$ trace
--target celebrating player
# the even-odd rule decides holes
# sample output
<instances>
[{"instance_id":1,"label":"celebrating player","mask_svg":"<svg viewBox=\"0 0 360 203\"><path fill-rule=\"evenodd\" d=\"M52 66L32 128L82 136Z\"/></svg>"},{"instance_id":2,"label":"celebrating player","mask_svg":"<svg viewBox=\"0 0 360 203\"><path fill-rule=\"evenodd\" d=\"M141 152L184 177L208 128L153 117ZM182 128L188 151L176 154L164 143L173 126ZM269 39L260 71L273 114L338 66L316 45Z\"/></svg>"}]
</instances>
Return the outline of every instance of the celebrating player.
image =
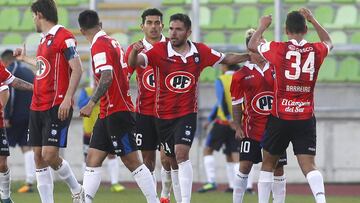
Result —
<instances>
[{"instance_id":1,"label":"celebrating player","mask_svg":"<svg viewBox=\"0 0 360 203\"><path fill-rule=\"evenodd\" d=\"M134 109L131 100L128 81L126 73L121 69L127 67L127 65L124 60L124 53L119 43L115 40L111 38L102 30L98 15L95 11L90 10L86 10L80 13L78 20L82 33L91 44L91 48L92 66L95 79L97 83L97 87L88 103L80 110L80 115L86 117L90 116L95 105L101 98L100 105L100 114L95 124L87 156L86 165L86 169L84 175L83 185L86 195L86 203L91 203L97 191L101 181L101 166L108 153L111 153L120 156L126 167L131 171L134 178L144 194L148 203L158 203L155 187L150 171L140 160L135 143L134 130L135 120L133 114Z\"/></svg>"},{"instance_id":2,"label":"celebrating player","mask_svg":"<svg viewBox=\"0 0 360 203\"><path fill-rule=\"evenodd\" d=\"M206 67L210 66L214 66L219 63L230 64L235 64L243 61L248 58L248 54L223 54L212 49L201 43L194 43L187 39L191 34L191 20L186 14L175 14L170 17L169 36L171 41L158 43L144 53L138 54L144 47L141 41L133 45L133 49L129 56L129 65L133 67L147 67L148 64L153 68L156 81L155 85L156 93L155 106L156 126L161 136L160 140L167 156L175 157L179 167L179 178L182 200L183 203L188 203L191 199L191 195L193 175L193 171L191 163L189 159L189 153L196 129L197 111L198 79L202 70Z\"/></svg>"},{"instance_id":3,"label":"celebrating player","mask_svg":"<svg viewBox=\"0 0 360 203\"><path fill-rule=\"evenodd\" d=\"M306 177L317 203L326 203L323 178L320 172L316 168L315 162L316 146L316 120L314 114L314 98L313 100L314 88L320 67L326 57L333 46L329 35L325 29L321 26L308 9L303 8L298 11L293 11L288 14L286 20L286 33L290 41L284 42L259 42L263 33L269 26L272 20L271 16L265 16L260 19L260 23L258 28L249 42L249 50L260 53L267 61L274 65L275 73L274 98L272 111L267 123L266 132L263 142L264 151L263 154L263 161L259 178L258 186L259 192L259 203L264 203L268 201L273 180L273 172L281 154L284 153L290 142L292 142L294 152L303 173ZM303 38L307 32L306 19L314 26L321 41L316 43L309 43Z\"/></svg>"}]
</instances>

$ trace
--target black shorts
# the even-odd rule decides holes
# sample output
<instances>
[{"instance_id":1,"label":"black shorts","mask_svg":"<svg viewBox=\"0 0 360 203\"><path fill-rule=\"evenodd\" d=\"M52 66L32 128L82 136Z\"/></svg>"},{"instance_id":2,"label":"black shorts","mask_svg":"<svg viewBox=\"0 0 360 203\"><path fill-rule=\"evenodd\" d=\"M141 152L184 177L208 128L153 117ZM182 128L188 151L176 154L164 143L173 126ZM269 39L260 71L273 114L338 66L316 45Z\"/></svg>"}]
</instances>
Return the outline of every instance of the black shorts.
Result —
<instances>
[{"instance_id":1,"label":"black shorts","mask_svg":"<svg viewBox=\"0 0 360 203\"><path fill-rule=\"evenodd\" d=\"M241 140L240 145L240 161L250 161L254 163L255 164L262 162L262 154L261 150L262 148L260 142L249 138L245 138ZM287 165L287 157L286 150L280 157L279 161L278 162L278 166L282 166Z\"/></svg>"},{"instance_id":2,"label":"black shorts","mask_svg":"<svg viewBox=\"0 0 360 203\"><path fill-rule=\"evenodd\" d=\"M69 116L66 120L62 121L58 118L58 113L59 105L51 108L51 109L44 111L36 111L30 110L29 134L28 142L30 146L54 146L63 148L67 146L67 139L68 131L72 116L72 108L70 111Z\"/></svg>"},{"instance_id":3,"label":"black shorts","mask_svg":"<svg viewBox=\"0 0 360 203\"><path fill-rule=\"evenodd\" d=\"M87 155L89 146L91 137L85 136L83 136L83 153L86 158Z\"/></svg>"},{"instance_id":4,"label":"black shorts","mask_svg":"<svg viewBox=\"0 0 360 203\"><path fill-rule=\"evenodd\" d=\"M4 128L0 128L0 156L9 156L10 154L9 150L9 146L7 138L6 131Z\"/></svg>"},{"instance_id":5,"label":"black shorts","mask_svg":"<svg viewBox=\"0 0 360 203\"><path fill-rule=\"evenodd\" d=\"M135 121L134 116L132 112L116 112L102 119L98 118L93 129L93 134L92 134L89 147L103 151L120 156L123 156L137 150L134 134Z\"/></svg>"},{"instance_id":6,"label":"black shorts","mask_svg":"<svg viewBox=\"0 0 360 203\"><path fill-rule=\"evenodd\" d=\"M139 150L155 150L159 148L159 138L158 134L156 130L155 122L156 118L155 117L141 114L136 114L136 125L135 129L136 135L135 133L136 143Z\"/></svg>"},{"instance_id":7,"label":"black shorts","mask_svg":"<svg viewBox=\"0 0 360 203\"><path fill-rule=\"evenodd\" d=\"M316 155L316 121L315 117L305 120L283 120L273 116L269 116L268 123L267 121L266 131L263 138L262 144L263 148L273 155L281 155L287 148L290 142L291 142L293 146L294 155L301 154Z\"/></svg>"},{"instance_id":8,"label":"black shorts","mask_svg":"<svg viewBox=\"0 0 360 203\"><path fill-rule=\"evenodd\" d=\"M14 147L17 145L21 146L20 147L24 146L28 146L27 137L28 136L29 122L28 120L23 120L25 121L22 121L11 123L12 126L11 127L6 129L7 136L8 138L9 146Z\"/></svg>"},{"instance_id":9,"label":"black shorts","mask_svg":"<svg viewBox=\"0 0 360 203\"><path fill-rule=\"evenodd\" d=\"M197 113L192 113L181 117L173 119L156 119L155 124L156 122L156 128L159 133L160 137L160 141L166 155L168 156L175 157L175 153L174 149L176 144L182 144L186 145L191 146L195 135L197 122Z\"/></svg>"},{"instance_id":10,"label":"black shorts","mask_svg":"<svg viewBox=\"0 0 360 203\"><path fill-rule=\"evenodd\" d=\"M215 122L206 140L206 146L211 148L217 151L219 151L222 146L225 145L224 154L229 155L234 152L238 152L239 150L239 143L235 138L235 131L228 125L223 125Z\"/></svg>"}]
</instances>

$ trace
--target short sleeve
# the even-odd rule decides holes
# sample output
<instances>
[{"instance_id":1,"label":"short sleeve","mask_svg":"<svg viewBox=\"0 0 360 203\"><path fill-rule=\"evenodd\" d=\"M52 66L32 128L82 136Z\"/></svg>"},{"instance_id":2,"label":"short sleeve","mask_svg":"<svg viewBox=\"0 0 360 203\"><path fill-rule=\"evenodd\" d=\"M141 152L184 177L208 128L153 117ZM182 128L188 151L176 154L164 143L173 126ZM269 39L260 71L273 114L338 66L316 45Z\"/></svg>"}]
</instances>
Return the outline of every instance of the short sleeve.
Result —
<instances>
[{"instance_id":1,"label":"short sleeve","mask_svg":"<svg viewBox=\"0 0 360 203\"><path fill-rule=\"evenodd\" d=\"M279 42L269 41L271 42L261 43L258 47L258 51L260 55L269 62L275 64L276 60L277 52L280 46L280 44Z\"/></svg>"},{"instance_id":2,"label":"short sleeve","mask_svg":"<svg viewBox=\"0 0 360 203\"><path fill-rule=\"evenodd\" d=\"M237 105L243 103L244 99L244 92L242 88L241 82L242 78L241 77L241 73L238 71L233 75L231 84L230 89L232 101L232 105Z\"/></svg>"},{"instance_id":3,"label":"short sleeve","mask_svg":"<svg viewBox=\"0 0 360 203\"><path fill-rule=\"evenodd\" d=\"M97 74L101 72L102 71L109 70L113 70L113 63L110 51L111 50L108 46L107 44L98 42L94 44L92 48L92 59L93 61L95 74Z\"/></svg>"},{"instance_id":4,"label":"short sleeve","mask_svg":"<svg viewBox=\"0 0 360 203\"><path fill-rule=\"evenodd\" d=\"M144 67L142 68L146 68L149 65L153 67L157 65L154 64L156 64L156 60L157 56L158 56L157 51L160 47L160 43L156 43L152 48L147 50L143 50L140 54L141 55L144 57L145 63Z\"/></svg>"},{"instance_id":5,"label":"short sleeve","mask_svg":"<svg viewBox=\"0 0 360 203\"><path fill-rule=\"evenodd\" d=\"M15 78L15 76L14 76L6 69L4 65L0 62L0 83L5 84L3 85L7 85L11 83L12 83Z\"/></svg>"},{"instance_id":6,"label":"short sleeve","mask_svg":"<svg viewBox=\"0 0 360 203\"><path fill-rule=\"evenodd\" d=\"M317 56L319 60L317 61L321 61L321 64L325 58L328 54L330 50L330 49L327 44L326 44L323 42L316 42L318 43L314 43L314 46L317 51Z\"/></svg>"},{"instance_id":7,"label":"short sleeve","mask_svg":"<svg viewBox=\"0 0 360 203\"><path fill-rule=\"evenodd\" d=\"M126 63L128 62L128 60L130 53L132 49L132 46L129 46L126 51L125 56L124 58ZM135 70L135 68L130 66L129 64L126 69L128 77L129 76L131 76Z\"/></svg>"},{"instance_id":8,"label":"short sleeve","mask_svg":"<svg viewBox=\"0 0 360 203\"><path fill-rule=\"evenodd\" d=\"M7 85L1 84L0 87L0 92L4 91L9 89L9 86Z\"/></svg>"},{"instance_id":9,"label":"short sleeve","mask_svg":"<svg viewBox=\"0 0 360 203\"><path fill-rule=\"evenodd\" d=\"M225 55L226 54L224 54L206 46L205 44L199 43L197 47L200 54L200 60L202 60L204 65L203 66L202 68L205 68L209 66L215 66L217 65L224 59Z\"/></svg>"},{"instance_id":10,"label":"short sleeve","mask_svg":"<svg viewBox=\"0 0 360 203\"><path fill-rule=\"evenodd\" d=\"M68 34L63 41L61 45L61 51L65 57L68 61L74 58L79 56L77 49L77 44L76 40L72 35Z\"/></svg>"}]
</instances>

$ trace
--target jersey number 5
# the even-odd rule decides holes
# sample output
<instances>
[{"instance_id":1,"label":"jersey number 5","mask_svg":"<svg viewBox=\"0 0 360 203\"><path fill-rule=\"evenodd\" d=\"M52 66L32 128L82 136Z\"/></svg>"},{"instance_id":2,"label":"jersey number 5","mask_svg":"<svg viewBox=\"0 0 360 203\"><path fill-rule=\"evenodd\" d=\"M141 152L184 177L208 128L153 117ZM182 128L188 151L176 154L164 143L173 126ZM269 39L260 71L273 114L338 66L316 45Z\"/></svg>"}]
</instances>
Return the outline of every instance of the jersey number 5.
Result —
<instances>
[{"instance_id":1,"label":"jersey number 5","mask_svg":"<svg viewBox=\"0 0 360 203\"><path fill-rule=\"evenodd\" d=\"M315 69L314 68L314 52L309 52L308 56L305 62L302 67L303 68L300 67L301 63L301 55L299 52L293 51L288 51L286 54L286 59L289 60L290 60L292 56L294 56L296 60L296 62L291 64L291 67L295 69L295 74L291 74L289 70L285 70L285 76L287 79L294 80L298 80L300 77L301 72L310 74L310 76L309 80L312 81L314 76Z\"/></svg>"}]
</instances>

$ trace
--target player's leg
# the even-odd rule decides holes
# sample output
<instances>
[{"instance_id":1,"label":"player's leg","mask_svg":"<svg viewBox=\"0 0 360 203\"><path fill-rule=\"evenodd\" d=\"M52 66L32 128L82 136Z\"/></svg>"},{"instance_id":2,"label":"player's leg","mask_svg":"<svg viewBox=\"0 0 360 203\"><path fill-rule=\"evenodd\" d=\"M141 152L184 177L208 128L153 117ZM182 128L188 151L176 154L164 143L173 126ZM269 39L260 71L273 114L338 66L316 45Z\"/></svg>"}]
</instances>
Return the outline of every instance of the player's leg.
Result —
<instances>
[{"instance_id":1,"label":"player's leg","mask_svg":"<svg viewBox=\"0 0 360 203\"><path fill-rule=\"evenodd\" d=\"M9 153L9 147L7 139L6 132L4 128L0 128L0 177L0 189L1 193L0 194L1 198L1 202L9 203L13 203L10 197L10 186L11 182L10 175L10 170L8 167L7 162L7 158L10 154Z\"/></svg>"},{"instance_id":2,"label":"player's leg","mask_svg":"<svg viewBox=\"0 0 360 203\"><path fill-rule=\"evenodd\" d=\"M223 151L223 152L226 156L226 172L228 180L228 188L224 192L233 193L235 177L238 169L237 165L239 162L239 153L240 147L239 142L235 137L235 132L229 125L225 125L227 126L224 126L224 133L223 137L225 137L224 144L225 142L225 147Z\"/></svg>"},{"instance_id":3,"label":"player's leg","mask_svg":"<svg viewBox=\"0 0 360 203\"><path fill-rule=\"evenodd\" d=\"M323 178L321 172L317 170L315 162L316 148L316 120L314 116L313 118L306 120L296 121L296 132L293 140L292 141L294 153L296 156L301 169L303 173L307 179L315 199L317 203L322 203L326 202L324 184Z\"/></svg>"},{"instance_id":4,"label":"player's leg","mask_svg":"<svg viewBox=\"0 0 360 203\"><path fill-rule=\"evenodd\" d=\"M162 184L161 190L160 203L165 203L170 202L170 196L172 184L171 171L171 166L170 162L167 158L162 147L160 147L160 158L162 166L161 171L161 186Z\"/></svg>"},{"instance_id":5,"label":"player's leg","mask_svg":"<svg viewBox=\"0 0 360 203\"><path fill-rule=\"evenodd\" d=\"M248 175L248 179L245 193L251 194L255 194L253 187L254 183L255 168L254 164L253 167L251 169L249 174Z\"/></svg>"},{"instance_id":6,"label":"player's leg","mask_svg":"<svg viewBox=\"0 0 360 203\"><path fill-rule=\"evenodd\" d=\"M34 153L30 146L22 145L21 148L21 150L24 156L24 164L26 177L25 184L20 188L18 190L19 193L33 192L32 186L34 182L35 178L35 170Z\"/></svg>"},{"instance_id":7,"label":"player's leg","mask_svg":"<svg viewBox=\"0 0 360 203\"><path fill-rule=\"evenodd\" d=\"M176 161L175 155L171 154L166 154L164 148L164 144L161 144L161 149L160 154L161 162L166 174L163 175L166 176L166 180L162 181L166 184L167 181L168 184L162 188L162 194L166 194L168 190L170 193L171 188L168 188L172 186L172 188L175 200L177 203L181 203L182 202L181 191L179 180L179 174L178 165ZM168 182L169 180L169 173L167 172L170 172L170 182ZM166 200L162 199L163 202L166 203ZM164 198L170 201L170 199L168 198Z\"/></svg>"},{"instance_id":8,"label":"player's leg","mask_svg":"<svg viewBox=\"0 0 360 203\"><path fill-rule=\"evenodd\" d=\"M189 203L191 200L191 196L193 177L193 168L190 160L189 159L189 152L195 135L197 118L197 114L189 114L180 118L176 119L175 126L175 132L174 136L175 140L175 155L179 168L179 180L181 191L182 199L182 203Z\"/></svg>"},{"instance_id":9,"label":"player's leg","mask_svg":"<svg viewBox=\"0 0 360 203\"><path fill-rule=\"evenodd\" d=\"M249 174L253 165L253 163L258 163L262 161L260 143L254 140L247 138L241 139L240 146L239 154L240 158L240 164L239 169L236 174L235 179L233 197L233 202L236 203L240 203L243 201L243 197L246 191L246 190L248 179Z\"/></svg>"},{"instance_id":10,"label":"player's leg","mask_svg":"<svg viewBox=\"0 0 360 203\"><path fill-rule=\"evenodd\" d=\"M53 194L53 187L54 189L53 178L49 166L43 159L42 156L43 134L43 122L45 118L41 115L45 112L34 111L30 110L29 131L29 139L28 144L33 147L35 165L36 169L35 173L37 182L37 187L41 201L43 203L54 203Z\"/></svg>"},{"instance_id":11,"label":"player's leg","mask_svg":"<svg viewBox=\"0 0 360 203\"><path fill-rule=\"evenodd\" d=\"M274 182L272 188L273 199L273 203L285 203L286 191L286 178L284 170L284 166L287 165L287 156L285 152L281 157L280 157L275 170L274 173Z\"/></svg>"},{"instance_id":12,"label":"player's leg","mask_svg":"<svg viewBox=\"0 0 360 203\"><path fill-rule=\"evenodd\" d=\"M154 181L149 169L143 164L138 153L136 145L135 137L133 136L134 132L135 120L133 116L130 112L117 112L107 117L106 128L110 136L112 145L114 151L121 159L126 167L131 171L134 178L147 200L148 203L154 203L159 202L156 192Z\"/></svg>"},{"instance_id":13,"label":"player's leg","mask_svg":"<svg viewBox=\"0 0 360 203\"><path fill-rule=\"evenodd\" d=\"M126 189L125 188L125 187L119 183L119 179L120 165L119 160L116 156L112 154L108 154L107 159L107 171L110 177L111 187L110 191L111 190L113 192L120 192Z\"/></svg>"},{"instance_id":14,"label":"player's leg","mask_svg":"<svg viewBox=\"0 0 360 203\"><path fill-rule=\"evenodd\" d=\"M73 196L74 202L78 202L83 201L84 197L84 193L82 187L78 182L68 162L61 157L59 153L59 148L66 148L67 142L67 137L68 131L72 116L72 109L68 118L62 122L58 117L58 112L59 106L56 106L42 113L44 123L43 132L45 139L43 139L42 155L42 159L58 174L59 178L67 184Z\"/></svg>"}]
</instances>

